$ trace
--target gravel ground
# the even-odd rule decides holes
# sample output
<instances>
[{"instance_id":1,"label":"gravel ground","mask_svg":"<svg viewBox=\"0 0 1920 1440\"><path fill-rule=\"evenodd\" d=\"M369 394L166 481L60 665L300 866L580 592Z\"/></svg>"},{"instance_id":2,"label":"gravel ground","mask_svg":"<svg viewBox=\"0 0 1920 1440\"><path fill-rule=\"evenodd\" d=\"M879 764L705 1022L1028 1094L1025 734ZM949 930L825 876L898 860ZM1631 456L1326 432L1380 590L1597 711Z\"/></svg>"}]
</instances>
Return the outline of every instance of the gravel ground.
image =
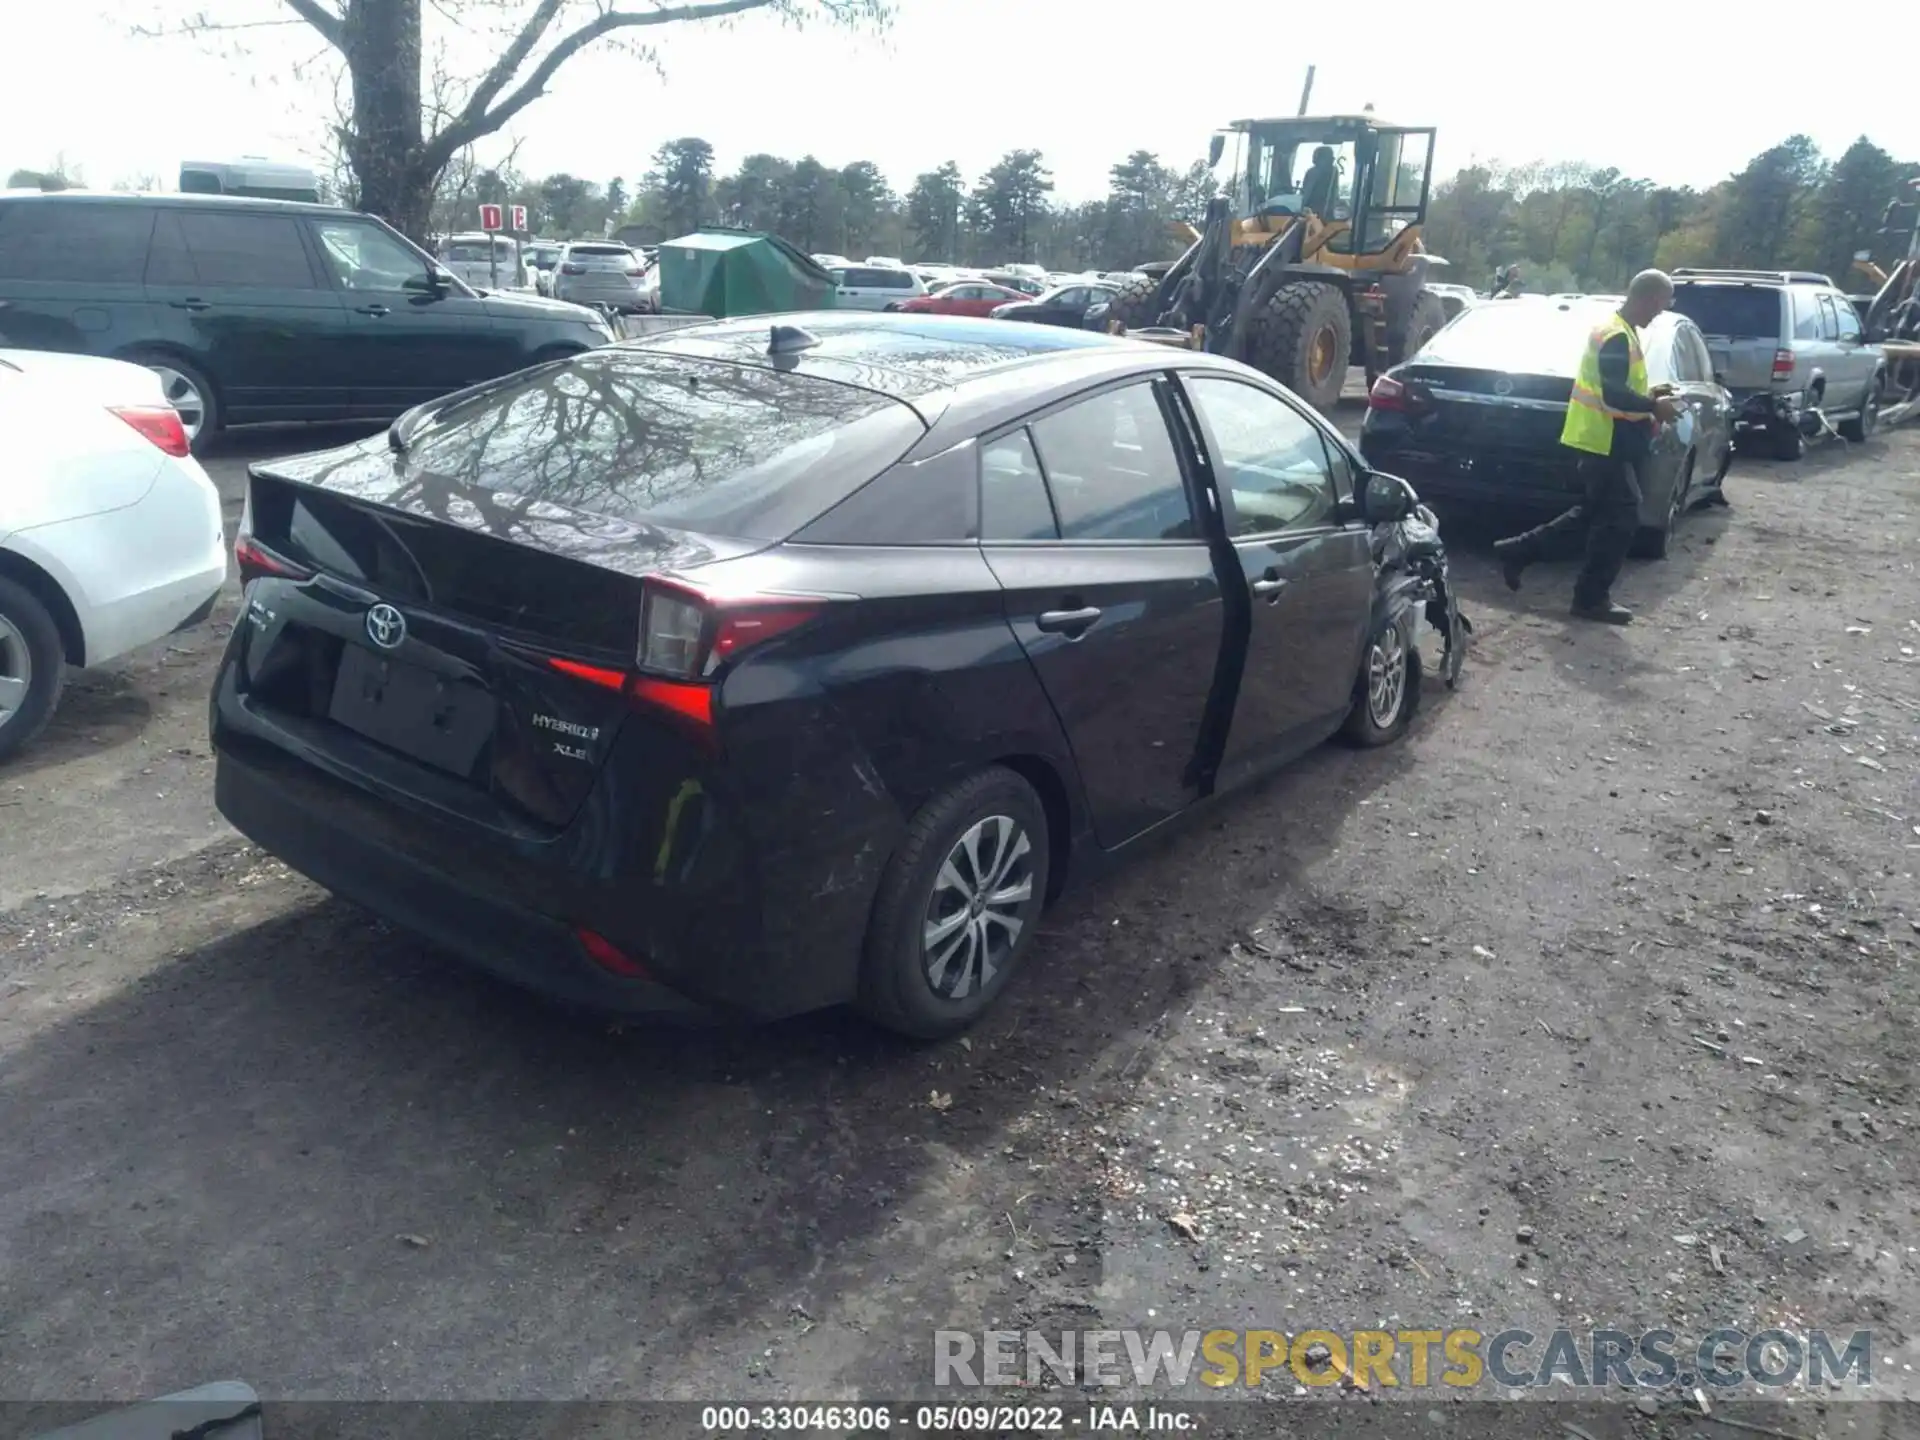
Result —
<instances>
[{"instance_id":1,"label":"gravel ground","mask_svg":"<svg viewBox=\"0 0 1920 1440\"><path fill-rule=\"evenodd\" d=\"M1132 867L1063 901L1007 1002L968 1041L915 1050L831 1015L755 1032L610 1029L558 1016L325 896L229 835L212 810L203 700L231 600L210 627L78 681L48 737L0 779L0 1397L123 1399L237 1375L273 1398L724 1397L749 1401L926 1393L934 1327L1514 1326L1873 1327L1879 1393L1911 1394L1920 1167L1913 1144L1919 828L1919 430L1787 466L1741 462L1728 484L1734 508L1688 515L1668 561L1631 564L1619 593L1642 620L1620 633L1564 620L1570 567L1544 568L1509 596L1469 526L1458 568L1479 638L1461 691L1433 688L1407 742L1379 753L1322 749L1264 787L1209 808ZM245 450L212 465L235 499Z\"/></svg>"}]
</instances>

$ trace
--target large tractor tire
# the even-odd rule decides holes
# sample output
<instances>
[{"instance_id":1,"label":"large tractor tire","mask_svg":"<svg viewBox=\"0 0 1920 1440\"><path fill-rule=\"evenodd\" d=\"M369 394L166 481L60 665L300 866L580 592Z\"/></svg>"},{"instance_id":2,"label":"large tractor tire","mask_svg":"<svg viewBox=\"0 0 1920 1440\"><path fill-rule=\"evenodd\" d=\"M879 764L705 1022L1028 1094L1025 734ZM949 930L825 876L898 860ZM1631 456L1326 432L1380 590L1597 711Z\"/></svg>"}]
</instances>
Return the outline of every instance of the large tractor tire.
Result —
<instances>
[{"instance_id":1,"label":"large tractor tire","mask_svg":"<svg viewBox=\"0 0 1920 1440\"><path fill-rule=\"evenodd\" d=\"M1272 377L1323 413L1333 413L1343 390L1352 349L1352 318L1345 293L1336 285L1315 281L1296 281L1278 290L1254 322L1246 358L1256 368Z\"/></svg>"},{"instance_id":2,"label":"large tractor tire","mask_svg":"<svg viewBox=\"0 0 1920 1440\"><path fill-rule=\"evenodd\" d=\"M1155 296L1161 283L1159 278L1151 275L1141 275L1128 281L1108 303L1108 319L1130 329L1152 326L1157 322L1158 316L1155 305Z\"/></svg>"},{"instance_id":3,"label":"large tractor tire","mask_svg":"<svg viewBox=\"0 0 1920 1440\"><path fill-rule=\"evenodd\" d=\"M1390 355L1391 363L1398 364L1418 353L1449 320L1442 298L1424 289L1415 301L1404 340Z\"/></svg>"}]
</instances>

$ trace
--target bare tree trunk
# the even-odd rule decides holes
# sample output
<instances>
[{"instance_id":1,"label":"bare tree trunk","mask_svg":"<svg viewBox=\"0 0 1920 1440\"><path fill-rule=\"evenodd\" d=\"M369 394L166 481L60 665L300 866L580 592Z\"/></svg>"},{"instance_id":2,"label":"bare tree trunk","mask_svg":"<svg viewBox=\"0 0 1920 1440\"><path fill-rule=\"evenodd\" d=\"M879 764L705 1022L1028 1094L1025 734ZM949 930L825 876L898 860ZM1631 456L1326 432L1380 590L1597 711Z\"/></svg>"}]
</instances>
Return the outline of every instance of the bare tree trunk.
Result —
<instances>
[{"instance_id":1,"label":"bare tree trunk","mask_svg":"<svg viewBox=\"0 0 1920 1440\"><path fill-rule=\"evenodd\" d=\"M358 182L360 207L383 218L419 243L427 240L435 175L425 172L421 100L422 29L420 0L357 0L347 8L341 41L353 88L353 131L349 156Z\"/></svg>"}]
</instances>

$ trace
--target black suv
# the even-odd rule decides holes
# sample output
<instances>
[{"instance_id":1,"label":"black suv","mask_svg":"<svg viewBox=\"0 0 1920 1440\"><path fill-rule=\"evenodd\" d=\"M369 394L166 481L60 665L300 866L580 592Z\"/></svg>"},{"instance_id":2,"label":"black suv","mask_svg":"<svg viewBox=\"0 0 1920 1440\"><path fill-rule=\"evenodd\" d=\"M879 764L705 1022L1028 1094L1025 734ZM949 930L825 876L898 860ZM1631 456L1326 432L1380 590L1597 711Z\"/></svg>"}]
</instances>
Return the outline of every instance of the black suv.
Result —
<instances>
[{"instance_id":1,"label":"black suv","mask_svg":"<svg viewBox=\"0 0 1920 1440\"><path fill-rule=\"evenodd\" d=\"M546 360L605 344L613 338L603 318L583 307L528 296L475 292L374 216L321 205L194 195L82 195L59 193L0 196L0 346L92 354L136 361L158 372L197 449L225 424L391 417L424 400Z\"/></svg>"}]
</instances>

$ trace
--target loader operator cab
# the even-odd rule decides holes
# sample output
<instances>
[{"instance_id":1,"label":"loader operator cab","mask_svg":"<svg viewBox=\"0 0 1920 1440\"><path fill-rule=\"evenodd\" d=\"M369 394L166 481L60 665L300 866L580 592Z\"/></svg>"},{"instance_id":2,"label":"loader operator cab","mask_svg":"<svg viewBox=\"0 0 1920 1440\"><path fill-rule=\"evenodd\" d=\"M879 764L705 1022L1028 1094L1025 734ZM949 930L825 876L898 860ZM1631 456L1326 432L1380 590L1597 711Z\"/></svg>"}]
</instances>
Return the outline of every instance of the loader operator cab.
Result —
<instances>
[{"instance_id":1,"label":"loader operator cab","mask_svg":"<svg viewBox=\"0 0 1920 1440\"><path fill-rule=\"evenodd\" d=\"M1247 238L1284 233L1298 216L1310 211L1324 224L1345 226L1328 243L1328 249L1345 254L1374 254L1386 248L1401 231L1424 220L1430 177L1433 129L1386 126L1367 113L1355 116L1307 117L1237 121L1213 137L1209 160L1217 169L1231 147L1231 170L1220 189L1232 197L1237 230Z\"/></svg>"}]
</instances>

